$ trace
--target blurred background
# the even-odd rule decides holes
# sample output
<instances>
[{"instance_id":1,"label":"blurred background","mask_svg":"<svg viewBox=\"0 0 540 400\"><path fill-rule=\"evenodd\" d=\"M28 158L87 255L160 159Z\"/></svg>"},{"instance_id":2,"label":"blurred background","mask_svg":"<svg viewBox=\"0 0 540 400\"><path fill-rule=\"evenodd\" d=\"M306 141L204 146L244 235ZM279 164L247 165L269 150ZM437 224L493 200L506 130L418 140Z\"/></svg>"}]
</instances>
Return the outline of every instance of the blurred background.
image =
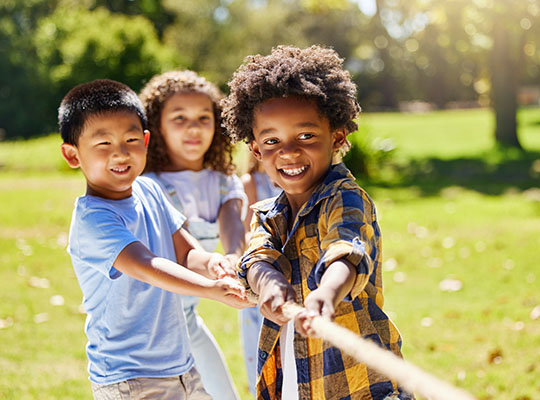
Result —
<instances>
[{"instance_id":1,"label":"blurred background","mask_svg":"<svg viewBox=\"0 0 540 400\"><path fill-rule=\"evenodd\" d=\"M153 74L174 68L191 68L219 84L226 92L226 83L245 56L258 53L267 54L274 45L289 44L303 47L314 43L332 46L346 61L346 65L358 86L360 103L365 111L422 111L449 108L494 107L496 119L494 134L498 144L520 146L515 117L518 105L539 105L540 98L540 1L533 0L197 0L2 0L0 7L0 128L3 139L26 138L56 130L55 109L65 93L76 84L98 78L109 78L122 81L138 91Z\"/></svg>"},{"instance_id":2,"label":"blurred background","mask_svg":"<svg viewBox=\"0 0 540 400\"><path fill-rule=\"evenodd\" d=\"M248 54L268 54L273 46L287 44L303 47L318 43L337 49L358 87L358 98L363 110L345 162L375 202L383 236L383 273L386 310L402 332L404 356L411 362L485 400L534 400L540 398L540 273L538 252L540 241L540 0L0 0L0 399L90 399L81 294L66 248L73 201L86 190L81 172L70 170L61 156L56 123L57 106L68 90L77 84L102 77L122 81L137 91L155 74L172 69L192 69L218 84L227 94L227 81ZM249 399L236 311L204 300L198 309L221 345L242 399ZM235 155L239 173L245 171L246 145L239 143Z\"/></svg>"}]
</instances>

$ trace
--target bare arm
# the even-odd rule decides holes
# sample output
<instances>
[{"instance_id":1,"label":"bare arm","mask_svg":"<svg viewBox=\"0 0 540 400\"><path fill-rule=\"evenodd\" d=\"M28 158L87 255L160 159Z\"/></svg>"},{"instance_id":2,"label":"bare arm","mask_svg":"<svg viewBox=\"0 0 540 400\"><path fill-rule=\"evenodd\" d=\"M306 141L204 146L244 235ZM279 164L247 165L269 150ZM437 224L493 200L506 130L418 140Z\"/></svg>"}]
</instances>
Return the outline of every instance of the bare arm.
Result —
<instances>
[{"instance_id":1,"label":"bare arm","mask_svg":"<svg viewBox=\"0 0 540 400\"><path fill-rule=\"evenodd\" d=\"M344 260L336 260L328 266L322 277L318 288L311 292L305 299L304 304L306 311L298 314L295 320L296 329L304 336L308 336L310 332L310 322L314 316L322 316L331 320L335 319L335 310L338 305L352 289L356 278L356 272L353 265Z\"/></svg>"},{"instance_id":2,"label":"bare arm","mask_svg":"<svg viewBox=\"0 0 540 400\"><path fill-rule=\"evenodd\" d=\"M252 174L245 174L240 178L244 186L244 190L247 196L248 200L248 207L245 219L243 220L246 236L246 242L249 242L250 230L250 226L251 220L253 216L253 210L249 207L257 201L257 192L256 183L254 178Z\"/></svg>"},{"instance_id":3,"label":"bare arm","mask_svg":"<svg viewBox=\"0 0 540 400\"><path fill-rule=\"evenodd\" d=\"M124 248L120 253L114 263L114 267L121 272L141 281L171 292L209 298L237 308L242 308L248 305L245 300L244 289L240 283L229 280L212 280L183 267L172 261L164 258L155 256L149 249L140 242L133 242ZM186 258L191 257L187 253Z\"/></svg>"},{"instance_id":4,"label":"bare arm","mask_svg":"<svg viewBox=\"0 0 540 400\"><path fill-rule=\"evenodd\" d=\"M210 253L204 250L198 241L185 229L181 228L172 235L173 241L178 264L186 266L189 269L210 279L214 279L221 278L226 275L232 276L236 276L233 263L217 253Z\"/></svg>"},{"instance_id":5,"label":"bare arm","mask_svg":"<svg viewBox=\"0 0 540 400\"><path fill-rule=\"evenodd\" d=\"M259 294L259 303L261 314L267 318L280 325L286 323L289 319L282 314L282 305L288 301L295 301L296 295L294 290L285 277L281 272L276 270L271 264L264 262L258 262L249 268L247 275L247 279L250 286L255 293Z\"/></svg>"},{"instance_id":6,"label":"bare arm","mask_svg":"<svg viewBox=\"0 0 540 400\"><path fill-rule=\"evenodd\" d=\"M224 204L220 209L218 217L219 221L220 239L225 253L233 265L234 266L243 253L245 248L245 231L241 216L242 201L239 199L231 199Z\"/></svg>"}]
</instances>

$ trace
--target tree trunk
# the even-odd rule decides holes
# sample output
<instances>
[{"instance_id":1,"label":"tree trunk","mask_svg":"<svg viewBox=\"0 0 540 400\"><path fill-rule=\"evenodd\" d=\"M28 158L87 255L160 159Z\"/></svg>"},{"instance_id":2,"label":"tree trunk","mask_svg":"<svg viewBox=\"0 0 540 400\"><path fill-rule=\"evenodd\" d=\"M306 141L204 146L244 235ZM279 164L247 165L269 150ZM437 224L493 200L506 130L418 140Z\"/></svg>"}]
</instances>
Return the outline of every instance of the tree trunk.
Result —
<instances>
[{"instance_id":1,"label":"tree trunk","mask_svg":"<svg viewBox=\"0 0 540 400\"><path fill-rule=\"evenodd\" d=\"M506 147L521 147L517 134L517 87L518 59L513 57L514 53L511 43L510 34L504 27L504 22L495 21L493 28L493 43L491 73L492 95L492 105L494 110L496 123L495 132L495 139L497 144Z\"/></svg>"}]
</instances>

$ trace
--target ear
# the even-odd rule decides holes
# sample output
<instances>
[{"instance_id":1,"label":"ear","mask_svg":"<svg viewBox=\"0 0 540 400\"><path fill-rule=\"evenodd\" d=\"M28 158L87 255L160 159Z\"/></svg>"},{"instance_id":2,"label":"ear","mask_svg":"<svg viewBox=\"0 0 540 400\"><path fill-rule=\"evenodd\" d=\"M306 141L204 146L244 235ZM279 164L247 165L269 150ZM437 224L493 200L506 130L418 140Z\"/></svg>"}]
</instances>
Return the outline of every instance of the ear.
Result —
<instances>
[{"instance_id":1,"label":"ear","mask_svg":"<svg viewBox=\"0 0 540 400\"><path fill-rule=\"evenodd\" d=\"M254 157L259 161L262 161L262 158L259 147L255 140L252 140L249 144L249 148Z\"/></svg>"},{"instance_id":2,"label":"ear","mask_svg":"<svg viewBox=\"0 0 540 400\"><path fill-rule=\"evenodd\" d=\"M144 144L146 149L148 146L148 145L150 138L150 131L148 130L144 130Z\"/></svg>"},{"instance_id":3,"label":"ear","mask_svg":"<svg viewBox=\"0 0 540 400\"><path fill-rule=\"evenodd\" d=\"M343 128L339 128L341 129L336 129L333 133L333 147L332 145L333 150L338 150L345 144L347 135L345 129Z\"/></svg>"},{"instance_id":4,"label":"ear","mask_svg":"<svg viewBox=\"0 0 540 400\"><path fill-rule=\"evenodd\" d=\"M78 151L77 147L71 144L65 143L64 142L61 146L61 150L62 154L63 157L71 168L78 168L80 165Z\"/></svg>"}]
</instances>

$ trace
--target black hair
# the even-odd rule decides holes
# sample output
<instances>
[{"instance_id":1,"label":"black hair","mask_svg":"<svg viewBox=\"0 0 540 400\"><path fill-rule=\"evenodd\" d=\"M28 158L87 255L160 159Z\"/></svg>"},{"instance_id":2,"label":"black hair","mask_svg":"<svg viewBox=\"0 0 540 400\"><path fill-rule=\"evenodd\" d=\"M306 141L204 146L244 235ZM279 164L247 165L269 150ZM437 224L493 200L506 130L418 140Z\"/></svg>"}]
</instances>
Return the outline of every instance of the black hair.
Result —
<instances>
[{"instance_id":1,"label":"black hair","mask_svg":"<svg viewBox=\"0 0 540 400\"><path fill-rule=\"evenodd\" d=\"M304 49L288 46L278 46L267 56L258 55L246 57L244 64L240 66L229 83L231 93L223 102L223 122L227 133L234 141L243 140L248 142L254 139L252 130L254 109L263 102L272 98L279 98L295 95L313 99L316 103L320 113L328 119L332 130L344 128L347 134L357 130L357 124L353 121L361 110L356 100L356 86L351 80L349 72L342 68L343 61L334 50L315 45Z\"/></svg>"},{"instance_id":2,"label":"black hair","mask_svg":"<svg viewBox=\"0 0 540 400\"><path fill-rule=\"evenodd\" d=\"M96 80L78 85L69 91L62 101L58 110L58 121L60 133L64 142L68 144L77 145L81 133L85 124L90 116L110 112L127 112L136 114L140 121L143 129L146 129L147 121L143 106L136 93L125 84L111 80L105 79L103 80Z\"/></svg>"}]
</instances>

